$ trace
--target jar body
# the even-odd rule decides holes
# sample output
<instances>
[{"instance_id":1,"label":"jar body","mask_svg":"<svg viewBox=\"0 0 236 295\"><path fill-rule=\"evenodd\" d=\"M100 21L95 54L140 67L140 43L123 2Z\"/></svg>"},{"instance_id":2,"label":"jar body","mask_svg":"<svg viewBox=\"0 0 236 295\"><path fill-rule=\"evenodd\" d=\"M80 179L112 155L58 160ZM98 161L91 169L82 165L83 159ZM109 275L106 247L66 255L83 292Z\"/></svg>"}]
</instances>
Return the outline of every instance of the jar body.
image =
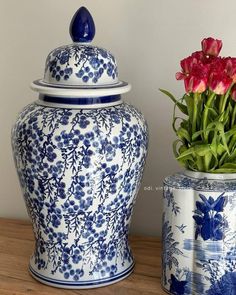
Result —
<instances>
[{"instance_id":1,"label":"jar body","mask_svg":"<svg viewBox=\"0 0 236 295\"><path fill-rule=\"evenodd\" d=\"M235 250L236 240L236 174L213 174L187 171L185 172L176 174L166 178L164 182L163 213L163 224L162 283L163 288L171 294L234 294L236 290L235 277L236 279L236 254Z\"/></svg>"},{"instance_id":2,"label":"jar body","mask_svg":"<svg viewBox=\"0 0 236 295\"><path fill-rule=\"evenodd\" d=\"M147 150L147 125L142 115L133 107L124 103L114 106L104 108L82 109L74 109L42 106L34 103L25 108L19 116L12 132L12 145L15 162L28 212L32 221L36 243L34 253L30 260L30 272L35 278L44 283L63 288L89 288L107 285L122 279L131 273L134 266L134 261L127 240L130 221L133 207L142 176Z\"/></svg>"}]
</instances>

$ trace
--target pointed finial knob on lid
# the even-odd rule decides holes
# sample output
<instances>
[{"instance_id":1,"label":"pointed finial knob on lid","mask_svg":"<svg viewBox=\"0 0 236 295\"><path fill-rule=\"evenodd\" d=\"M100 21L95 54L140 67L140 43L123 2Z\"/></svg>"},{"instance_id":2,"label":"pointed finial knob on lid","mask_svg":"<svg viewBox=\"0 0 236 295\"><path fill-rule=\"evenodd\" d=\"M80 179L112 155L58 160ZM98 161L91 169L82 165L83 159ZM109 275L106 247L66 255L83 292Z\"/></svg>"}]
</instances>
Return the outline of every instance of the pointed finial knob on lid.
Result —
<instances>
[{"instance_id":1,"label":"pointed finial knob on lid","mask_svg":"<svg viewBox=\"0 0 236 295\"><path fill-rule=\"evenodd\" d=\"M92 17L90 13L85 7L80 7L74 15L71 21L70 26L70 33L71 37L74 42L91 42L93 39L95 35L95 25Z\"/></svg>"}]
</instances>

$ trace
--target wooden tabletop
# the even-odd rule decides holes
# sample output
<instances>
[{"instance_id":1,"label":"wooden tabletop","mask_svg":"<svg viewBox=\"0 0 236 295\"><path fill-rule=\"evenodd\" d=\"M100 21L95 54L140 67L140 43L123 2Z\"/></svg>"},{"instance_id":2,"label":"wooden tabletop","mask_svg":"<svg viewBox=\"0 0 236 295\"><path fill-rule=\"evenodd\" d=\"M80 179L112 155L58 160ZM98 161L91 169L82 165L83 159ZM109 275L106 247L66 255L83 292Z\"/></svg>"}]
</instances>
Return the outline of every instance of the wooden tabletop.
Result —
<instances>
[{"instance_id":1,"label":"wooden tabletop","mask_svg":"<svg viewBox=\"0 0 236 295\"><path fill-rule=\"evenodd\" d=\"M161 288L160 282L161 264L160 254L161 246L160 241L156 238L131 236L130 241L136 262L135 270L129 277L115 284L105 287L87 290L68 290L55 288L44 285L33 279L28 272L28 264L30 256L34 246L32 227L28 221L24 221L5 219L0 219L0 295L23 295L27 294L38 295L86 295L114 295L136 295L167 294Z\"/></svg>"}]
</instances>

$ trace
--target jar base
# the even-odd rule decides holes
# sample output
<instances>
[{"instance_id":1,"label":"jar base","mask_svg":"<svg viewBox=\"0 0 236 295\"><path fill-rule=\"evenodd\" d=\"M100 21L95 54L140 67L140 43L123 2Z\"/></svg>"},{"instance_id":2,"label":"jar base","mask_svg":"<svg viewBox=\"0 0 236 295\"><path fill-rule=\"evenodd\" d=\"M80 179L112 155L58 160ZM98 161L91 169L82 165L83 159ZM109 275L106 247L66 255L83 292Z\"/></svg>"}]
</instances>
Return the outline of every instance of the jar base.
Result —
<instances>
[{"instance_id":1,"label":"jar base","mask_svg":"<svg viewBox=\"0 0 236 295\"><path fill-rule=\"evenodd\" d=\"M171 295L175 295L176 294L169 291L165 288L163 284L161 284L161 287L164 292Z\"/></svg>"},{"instance_id":2,"label":"jar base","mask_svg":"<svg viewBox=\"0 0 236 295\"><path fill-rule=\"evenodd\" d=\"M29 269L28 269L31 276L38 281L49 286L54 287L66 289L89 289L103 287L113 284L114 284L124 279L130 275L133 272L135 264L134 262L130 267L118 274L112 277L104 279L93 280L89 281L77 282L71 282L60 280L54 280L38 273L29 265Z\"/></svg>"}]
</instances>

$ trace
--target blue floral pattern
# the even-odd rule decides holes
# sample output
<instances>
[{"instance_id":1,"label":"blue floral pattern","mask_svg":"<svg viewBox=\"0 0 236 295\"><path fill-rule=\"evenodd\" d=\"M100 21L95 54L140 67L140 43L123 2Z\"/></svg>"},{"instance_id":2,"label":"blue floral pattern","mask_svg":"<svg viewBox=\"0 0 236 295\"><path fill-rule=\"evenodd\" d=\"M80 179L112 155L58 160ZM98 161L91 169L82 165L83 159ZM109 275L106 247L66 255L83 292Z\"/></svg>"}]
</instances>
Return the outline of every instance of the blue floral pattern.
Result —
<instances>
[{"instance_id":1,"label":"blue floral pattern","mask_svg":"<svg viewBox=\"0 0 236 295\"><path fill-rule=\"evenodd\" d=\"M212 257L206 261L202 262L203 268L205 272L209 274L208 280L209 280L211 284L210 289L206 290L206 294L209 295L217 294L234 295L236 291L236 282L235 284L236 274L235 270L236 268L236 251L235 247L230 247L223 256L221 252L217 260ZM225 249L221 249L221 251L225 251L227 248Z\"/></svg>"},{"instance_id":2,"label":"blue floral pattern","mask_svg":"<svg viewBox=\"0 0 236 295\"><path fill-rule=\"evenodd\" d=\"M176 278L175 275L171 274L170 285L170 290L171 294L179 295L183 295L186 294L185 291L185 286L187 285L187 281L185 280L183 280L181 281Z\"/></svg>"},{"instance_id":3,"label":"blue floral pattern","mask_svg":"<svg viewBox=\"0 0 236 295\"><path fill-rule=\"evenodd\" d=\"M204 240L222 240L224 237L224 232L228 225L227 220L223 217L222 213L227 200L223 192L215 201L211 196L207 199L203 194L199 194L200 199L201 197L202 202L196 200L196 206L195 215L193 217L196 223L195 239L197 239L199 234Z\"/></svg>"},{"instance_id":4,"label":"blue floral pattern","mask_svg":"<svg viewBox=\"0 0 236 295\"><path fill-rule=\"evenodd\" d=\"M236 209L235 179L231 176L227 179L221 175L218 179L216 174L199 179L198 180L197 175L189 176L183 173L178 173L165 179L163 201L164 207L163 234L163 265L162 284L165 290L172 294L221 295L231 295L236 294L236 249L235 245L236 237L235 219ZM179 213L175 214L175 210L173 210L173 205L179 207Z\"/></svg>"},{"instance_id":5,"label":"blue floral pattern","mask_svg":"<svg viewBox=\"0 0 236 295\"><path fill-rule=\"evenodd\" d=\"M207 291L207 295L223 295L221 294L228 295L233 295L235 294L236 286L236 272L231 272L224 274L215 284L211 286L211 288Z\"/></svg>"},{"instance_id":6,"label":"blue floral pattern","mask_svg":"<svg viewBox=\"0 0 236 295\"><path fill-rule=\"evenodd\" d=\"M75 76L84 83L91 82L95 85L103 75L107 76L110 80L112 82L117 79L118 75L116 62L114 56L110 53L104 49L92 46L89 46L73 44L71 45L64 46L56 49L49 54L46 61L45 72L45 77L49 76L57 82L64 80L69 80L71 75Z\"/></svg>"},{"instance_id":7,"label":"blue floral pattern","mask_svg":"<svg viewBox=\"0 0 236 295\"><path fill-rule=\"evenodd\" d=\"M31 267L38 272L45 270L52 275L56 274L66 281L83 281L83 277L109 278L114 276L133 264L133 257L127 241L129 225L136 193L140 183L147 150L147 126L141 114L133 107L125 103L108 108L80 110L44 107L34 104L27 106L19 116L12 133L12 143L15 161L26 204L33 223L36 242L35 252L31 260ZM67 63L67 56L58 54L61 63Z\"/></svg>"}]
</instances>

